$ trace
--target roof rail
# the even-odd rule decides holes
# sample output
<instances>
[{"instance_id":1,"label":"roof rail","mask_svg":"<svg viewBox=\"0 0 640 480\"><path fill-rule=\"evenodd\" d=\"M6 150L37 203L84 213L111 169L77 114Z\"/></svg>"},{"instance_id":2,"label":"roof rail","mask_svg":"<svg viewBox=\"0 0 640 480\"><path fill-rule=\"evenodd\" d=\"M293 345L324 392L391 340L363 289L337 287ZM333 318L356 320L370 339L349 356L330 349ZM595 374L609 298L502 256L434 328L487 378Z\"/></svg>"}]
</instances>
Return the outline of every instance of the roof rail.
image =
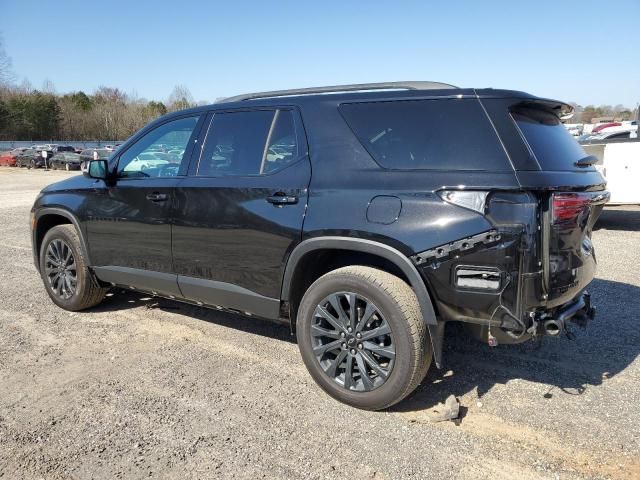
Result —
<instances>
[{"instance_id":1,"label":"roof rail","mask_svg":"<svg viewBox=\"0 0 640 480\"><path fill-rule=\"evenodd\" d=\"M353 84L330 86L261 92L244 94L221 99L215 103L224 103L263 98L302 95L356 91L373 90L389 90L393 89L416 90L445 89L460 88L449 84L439 82L421 81L403 81L399 82L387 82L375 83Z\"/></svg>"}]
</instances>

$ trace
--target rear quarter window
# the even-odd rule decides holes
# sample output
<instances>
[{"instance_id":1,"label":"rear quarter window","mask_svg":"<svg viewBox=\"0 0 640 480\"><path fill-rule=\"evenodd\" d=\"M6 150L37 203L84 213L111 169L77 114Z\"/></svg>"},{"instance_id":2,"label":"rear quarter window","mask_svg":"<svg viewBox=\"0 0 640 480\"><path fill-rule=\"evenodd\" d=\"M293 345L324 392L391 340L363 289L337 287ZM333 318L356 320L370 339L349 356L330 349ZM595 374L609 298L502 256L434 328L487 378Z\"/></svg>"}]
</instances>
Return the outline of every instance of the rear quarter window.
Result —
<instances>
[{"instance_id":1,"label":"rear quarter window","mask_svg":"<svg viewBox=\"0 0 640 480\"><path fill-rule=\"evenodd\" d=\"M511 115L528 146L542 170L555 171L581 170L574 164L588 155L575 139L570 135L565 127L554 113L539 108L517 107L511 111Z\"/></svg>"},{"instance_id":2,"label":"rear quarter window","mask_svg":"<svg viewBox=\"0 0 640 480\"><path fill-rule=\"evenodd\" d=\"M359 140L378 164L387 169L412 170L456 170L511 171L511 166L493 128L477 99L435 99L428 100L392 101L342 104L339 110Z\"/></svg>"}]
</instances>

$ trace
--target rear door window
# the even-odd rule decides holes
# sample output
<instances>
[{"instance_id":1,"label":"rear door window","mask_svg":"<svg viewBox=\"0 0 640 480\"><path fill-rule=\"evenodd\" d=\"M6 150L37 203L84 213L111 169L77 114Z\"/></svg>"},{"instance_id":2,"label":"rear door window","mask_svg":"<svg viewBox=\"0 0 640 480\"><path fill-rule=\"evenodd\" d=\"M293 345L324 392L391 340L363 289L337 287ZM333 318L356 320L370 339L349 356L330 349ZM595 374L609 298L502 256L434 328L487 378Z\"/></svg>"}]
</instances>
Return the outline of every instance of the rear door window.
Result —
<instances>
[{"instance_id":1,"label":"rear door window","mask_svg":"<svg viewBox=\"0 0 640 480\"><path fill-rule=\"evenodd\" d=\"M575 139L570 135L565 127L554 113L538 108L519 107L511 111L511 115L542 170L557 171L577 170L582 168L575 166L576 162L587 156L585 152Z\"/></svg>"},{"instance_id":2,"label":"rear door window","mask_svg":"<svg viewBox=\"0 0 640 480\"><path fill-rule=\"evenodd\" d=\"M293 113L289 110L258 110L254 111L228 112L214 113L206 137L204 149L197 168L196 176L219 176L234 175L243 176L268 174L278 170L298 159L298 148Z\"/></svg>"},{"instance_id":3,"label":"rear door window","mask_svg":"<svg viewBox=\"0 0 640 480\"><path fill-rule=\"evenodd\" d=\"M433 100L390 101L386 102L344 104L340 106L341 113L360 141L378 164L387 169L411 170L415 169L446 170L510 171L511 167L497 136L479 102L475 99L437 99Z\"/></svg>"}]
</instances>

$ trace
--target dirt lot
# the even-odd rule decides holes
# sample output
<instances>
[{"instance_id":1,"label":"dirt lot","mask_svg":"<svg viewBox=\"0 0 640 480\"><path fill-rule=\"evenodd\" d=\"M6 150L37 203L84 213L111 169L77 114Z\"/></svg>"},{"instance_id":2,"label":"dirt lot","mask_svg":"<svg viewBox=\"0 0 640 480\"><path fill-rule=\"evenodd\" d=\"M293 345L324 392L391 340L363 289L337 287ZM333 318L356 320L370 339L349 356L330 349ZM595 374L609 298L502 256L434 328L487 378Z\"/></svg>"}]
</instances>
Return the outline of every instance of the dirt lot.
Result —
<instances>
[{"instance_id":1,"label":"dirt lot","mask_svg":"<svg viewBox=\"0 0 640 480\"><path fill-rule=\"evenodd\" d=\"M28 210L40 188L69 174L1 168L0 173L0 253L4 263L0 271L0 478L337 478L370 479L428 478L515 479L640 478L640 273L640 209L607 210L594 236L600 265L591 290L600 315L586 330L576 330L576 339L548 339L520 346L491 348L468 341L457 328L447 330L444 370L432 369L416 393L391 411L376 413L360 411L337 403L319 390L304 369L294 341L286 327L119 291L93 311L73 314L57 309L49 300L32 263L28 225ZM462 418L457 422L429 423L426 412L452 392L460 399Z\"/></svg>"}]
</instances>

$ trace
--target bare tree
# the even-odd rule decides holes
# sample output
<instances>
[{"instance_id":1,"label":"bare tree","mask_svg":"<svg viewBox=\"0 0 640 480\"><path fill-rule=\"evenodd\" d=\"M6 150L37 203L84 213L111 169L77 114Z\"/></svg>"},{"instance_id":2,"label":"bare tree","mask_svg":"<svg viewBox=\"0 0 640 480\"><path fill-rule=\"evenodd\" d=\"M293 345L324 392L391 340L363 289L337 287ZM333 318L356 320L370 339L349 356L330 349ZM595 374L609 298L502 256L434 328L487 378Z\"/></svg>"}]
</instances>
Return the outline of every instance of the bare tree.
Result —
<instances>
[{"instance_id":1,"label":"bare tree","mask_svg":"<svg viewBox=\"0 0 640 480\"><path fill-rule=\"evenodd\" d=\"M14 75L12 69L12 65L11 58L7 54L3 46L2 38L0 36L0 86L5 86L11 84L14 80Z\"/></svg>"},{"instance_id":2,"label":"bare tree","mask_svg":"<svg viewBox=\"0 0 640 480\"><path fill-rule=\"evenodd\" d=\"M43 81L42 86L42 92L55 95L56 93L56 89L54 83L49 79L47 78Z\"/></svg>"},{"instance_id":3,"label":"bare tree","mask_svg":"<svg viewBox=\"0 0 640 480\"><path fill-rule=\"evenodd\" d=\"M18 91L22 92L24 94L28 94L33 93L34 89L31 83L27 78L23 78L23 79L19 86L17 87Z\"/></svg>"},{"instance_id":4,"label":"bare tree","mask_svg":"<svg viewBox=\"0 0 640 480\"><path fill-rule=\"evenodd\" d=\"M169 111L175 111L189 108L195 105L193 97L191 93L187 87L183 85L178 85L174 87L174 88L167 101L167 106Z\"/></svg>"}]
</instances>

